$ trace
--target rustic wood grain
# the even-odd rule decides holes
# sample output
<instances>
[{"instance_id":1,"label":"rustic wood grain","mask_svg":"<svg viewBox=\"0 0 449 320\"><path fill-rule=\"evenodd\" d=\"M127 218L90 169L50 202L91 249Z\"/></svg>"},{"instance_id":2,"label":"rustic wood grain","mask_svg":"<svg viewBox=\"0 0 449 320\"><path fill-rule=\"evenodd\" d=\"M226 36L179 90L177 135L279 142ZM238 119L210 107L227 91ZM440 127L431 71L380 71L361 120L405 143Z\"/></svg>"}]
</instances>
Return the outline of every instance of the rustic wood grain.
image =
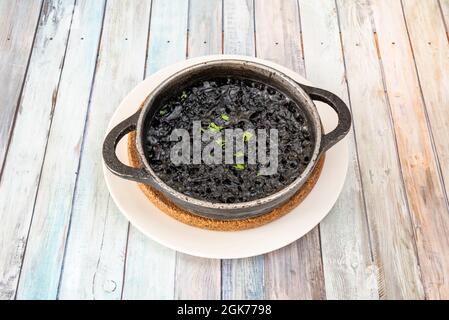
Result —
<instances>
[{"instance_id":1,"label":"rustic wood grain","mask_svg":"<svg viewBox=\"0 0 449 320\"><path fill-rule=\"evenodd\" d=\"M123 293L123 299L174 299L174 283L176 252L157 243L145 236L132 226L130 225ZM187 29L188 7L188 0L167 1L163 0L153 0L151 14L150 30L146 73L150 74L169 64L185 59L186 55Z\"/></svg>"},{"instance_id":2,"label":"rustic wood grain","mask_svg":"<svg viewBox=\"0 0 449 320\"><path fill-rule=\"evenodd\" d=\"M274 252L265 255L264 272L264 279L265 283L264 294L265 299L325 299L325 293L318 226L295 243ZM297 1L291 0L274 2L266 0L255 0L256 53L258 57L273 61L290 68L304 75L304 69L300 44L300 28L298 6Z\"/></svg>"},{"instance_id":3,"label":"rustic wood grain","mask_svg":"<svg viewBox=\"0 0 449 320\"><path fill-rule=\"evenodd\" d=\"M172 1L154 0L152 6L152 10L150 30L149 41L147 66L146 73L151 74L166 66L178 61L186 59L186 52L188 8L188 4L189 0L176 0Z\"/></svg>"},{"instance_id":4,"label":"rustic wood grain","mask_svg":"<svg viewBox=\"0 0 449 320\"><path fill-rule=\"evenodd\" d=\"M13 298L15 294L33 210L33 206L39 182L42 163L45 152L48 132L54 107L54 100L58 91L61 70L60 65L64 62L65 50L73 12L73 1L67 2L49 1L44 5L27 76L25 82L15 126L0 186L0 219L2 223L2 231L0 241L0 293L2 298ZM18 194L23 201L16 201ZM41 76L45 74L45 82Z\"/></svg>"},{"instance_id":5,"label":"rustic wood grain","mask_svg":"<svg viewBox=\"0 0 449 320\"><path fill-rule=\"evenodd\" d=\"M338 0L337 2L349 90L362 181L370 230L374 260L378 269L377 279L380 299L418 299L424 297L420 278L418 261L414 247L413 232L400 170L395 143L394 131L391 121L388 103L385 95L381 71L371 23L371 12L367 0L358 1Z\"/></svg>"},{"instance_id":6,"label":"rustic wood grain","mask_svg":"<svg viewBox=\"0 0 449 320\"><path fill-rule=\"evenodd\" d=\"M243 259L222 260L222 299L263 299L263 278L264 256L260 256ZM225 54L237 54L255 56L254 29L254 13L253 0L228 0L224 2L223 13L223 31L224 41L223 45Z\"/></svg>"},{"instance_id":7,"label":"rustic wood grain","mask_svg":"<svg viewBox=\"0 0 449 320\"><path fill-rule=\"evenodd\" d=\"M122 299L129 300L156 299L173 299L174 295L174 277L176 256L176 252L155 242L144 235L131 225L129 232L129 238L127 252L126 265L124 277L124 283Z\"/></svg>"},{"instance_id":8,"label":"rustic wood grain","mask_svg":"<svg viewBox=\"0 0 449 320\"><path fill-rule=\"evenodd\" d=\"M413 55L418 72L422 92L436 152L439 168L446 194L446 206L449 193L449 145L448 141L449 133L449 76L448 72L449 68L449 43L446 38L444 22L436 18L441 11L437 1L433 0L424 2L420 1L407 0L402 3L413 51ZM431 242L437 241L436 254L437 272L438 281L426 287L430 297L449 298L449 276L447 272L449 267L449 219L444 210L436 214L434 232L442 232L429 235ZM443 260L440 265L439 259Z\"/></svg>"},{"instance_id":9,"label":"rustic wood grain","mask_svg":"<svg viewBox=\"0 0 449 320\"><path fill-rule=\"evenodd\" d=\"M91 87L95 67L99 41L102 25L104 6L104 1L93 1L82 0L77 2L74 11L62 74L57 95L54 99L54 112L37 195L33 215L33 221L29 234L27 248L22 269L17 295L18 299L56 299L71 208L71 199L74 188L80 155L80 151Z\"/></svg>"},{"instance_id":10,"label":"rustic wood grain","mask_svg":"<svg viewBox=\"0 0 449 320\"><path fill-rule=\"evenodd\" d=\"M175 299L220 299L221 295L221 261L217 259L208 259L200 258L177 252L176 257L175 288ZM192 57L210 54L217 54L222 53L222 0L190 0L189 5L189 20L188 57Z\"/></svg>"},{"instance_id":11,"label":"rustic wood grain","mask_svg":"<svg viewBox=\"0 0 449 320\"><path fill-rule=\"evenodd\" d=\"M133 1L109 0L107 3L97 66L84 140L81 151L81 162L73 202L72 216L59 291L59 298L98 299L117 299L121 297L128 223L115 206L105 184L102 169L101 148L108 122L120 102L135 85L142 80L146 54L151 1L147 0Z\"/></svg>"},{"instance_id":12,"label":"rustic wood grain","mask_svg":"<svg viewBox=\"0 0 449 320\"><path fill-rule=\"evenodd\" d=\"M28 63L41 9L42 1L37 0L32 2L20 1L0 1L0 83L2 84L0 88L0 104L1 108L0 117L0 175L2 170L7 149L21 92L27 69Z\"/></svg>"},{"instance_id":13,"label":"rustic wood grain","mask_svg":"<svg viewBox=\"0 0 449 320\"><path fill-rule=\"evenodd\" d=\"M326 289L326 295L328 299L374 299L378 297L376 272L371 257L369 237L359 168L353 132L351 129L348 137L350 160L345 184L338 200L329 214L320 224L321 245ZM306 76L315 85L330 91L338 95L349 105L345 75L345 69L340 38L337 12L335 2L324 0L311 1L299 0L300 9Z\"/></svg>"},{"instance_id":14,"label":"rustic wood grain","mask_svg":"<svg viewBox=\"0 0 449 320\"><path fill-rule=\"evenodd\" d=\"M449 270L449 215L439 174L437 160L432 148L431 137L426 119L425 106L421 95L421 91L416 72L415 65L400 1L393 1L379 0L372 3L375 24L379 41L379 48L385 73L385 81L393 119L398 147L400 161L413 223L424 287L427 298L449 298L449 282L447 270Z\"/></svg>"},{"instance_id":15,"label":"rustic wood grain","mask_svg":"<svg viewBox=\"0 0 449 320\"><path fill-rule=\"evenodd\" d=\"M442 11L443 17L445 23L447 36L448 42L449 40L449 0L439 0L439 3Z\"/></svg>"},{"instance_id":16,"label":"rustic wood grain","mask_svg":"<svg viewBox=\"0 0 449 320\"><path fill-rule=\"evenodd\" d=\"M254 39L255 41L254 26L254 0L228 0L223 3L223 49L225 54L236 54L254 56L255 54L255 46Z\"/></svg>"},{"instance_id":17,"label":"rustic wood grain","mask_svg":"<svg viewBox=\"0 0 449 320\"><path fill-rule=\"evenodd\" d=\"M449 220L447 202L449 182L448 111L449 28L449 0L360 0L312 1L298 0L188 0L88 1L37 0L33 1L0 1L0 130L0 299L51 298L105 299L186 298L192 299L327 298L413 299L449 297ZM186 57L186 49L191 56L225 52L258 56L284 65L307 76L322 87L332 90L351 104L354 121L354 136L350 136L351 164L343 193L326 220L299 241L268 255L244 259L222 261L196 258L167 249L147 238L131 226L115 207L103 181L100 150L107 124L120 101L145 75ZM190 29L187 46L186 27Z\"/></svg>"},{"instance_id":18,"label":"rustic wood grain","mask_svg":"<svg viewBox=\"0 0 449 320\"><path fill-rule=\"evenodd\" d=\"M254 4L255 8L256 53L258 57L269 60L288 67L304 76L304 63L301 50L301 37L298 5L292 0L274 2L266 0L255 0Z\"/></svg>"},{"instance_id":19,"label":"rustic wood grain","mask_svg":"<svg viewBox=\"0 0 449 320\"><path fill-rule=\"evenodd\" d=\"M222 53L222 0L189 0L189 28L188 57L193 57L205 55Z\"/></svg>"},{"instance_id":20,"label":"rustic wood grain","mask_svg":"<svg viewBox=\"0 0 449 320\"><path fill-rule=\"evenodd\" d=\"M449 133L449 73L443 70L449 70L449 43L446 38L444 22L440 19L435 19L440 12L440 10L437 0L432 0L425 2L407 0L403 2L403 7L413 51L413 55L419 75L420 85L422 90L428 118L432 131L432 137L434 141L441 173L447 197L449 196L449 145L448 141Z\"/></svg>"}]
</instances>

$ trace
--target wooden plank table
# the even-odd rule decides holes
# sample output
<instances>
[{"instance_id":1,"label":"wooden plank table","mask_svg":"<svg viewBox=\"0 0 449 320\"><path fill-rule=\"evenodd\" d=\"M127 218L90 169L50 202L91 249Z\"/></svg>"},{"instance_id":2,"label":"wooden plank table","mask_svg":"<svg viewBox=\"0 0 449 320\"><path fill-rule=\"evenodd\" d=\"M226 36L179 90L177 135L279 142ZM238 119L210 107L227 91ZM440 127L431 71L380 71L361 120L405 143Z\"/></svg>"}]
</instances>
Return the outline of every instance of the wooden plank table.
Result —
<instances>
[{"instance_id":1,"label":"wooden plank table","mask_svg":"<svg viewBox=\"0 0 449 320\"><path fill-rule=\"evenodd\" d=\"M0 2L0 269L0 299L221 299L449 299L449 0L148 0L17 0ZM310 79L316 85L334 92L348 103L353 113L353 126L349 136L350 166L342 194L327 218L303 238L284 248L262 256L223 261L192 257L164 247L146 238L121 215L111 199L103 179L100 149L108 122L122 98L144 78L167 65L191 57L218 53L241 54L268 59L289 67Z\"/></svg>"}]
</instances>

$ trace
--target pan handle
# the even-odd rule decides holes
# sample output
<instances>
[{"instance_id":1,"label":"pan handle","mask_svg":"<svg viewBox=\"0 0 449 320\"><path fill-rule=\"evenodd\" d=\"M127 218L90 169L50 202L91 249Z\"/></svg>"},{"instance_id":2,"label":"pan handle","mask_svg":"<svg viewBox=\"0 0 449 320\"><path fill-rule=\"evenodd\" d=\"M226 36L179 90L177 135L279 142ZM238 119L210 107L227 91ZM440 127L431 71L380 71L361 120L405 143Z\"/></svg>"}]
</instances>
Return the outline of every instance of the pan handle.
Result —
<instances>
[{"instance_id":1,"label":"pan handle","mask_svg":"<svg viewBox=\"0 0 449 320\"><path fill-rule=\"evenodd\" d=\"M300 83L301 88L309 95L312 100L320 101L325 103L331 107L335 110L338 116L338 123L336 128L332 131L327 134L323 135L320 146L320 154L325 152L346 136L350 129L351 125L351 114L349 109L345 103L336 95L328 91L319 88L307 86Z\"/></svg>"},{"instance_id":2,"label":"pan handle","mask_svg":"<svg viewBox=\"0 0 449 320\"><path fill-rule=\"evenodd\" d=\"M102 153L104 162L107 168L114 174L122 178L138 182L147 183L153 179L144 168L134 168L124 164L119 160L116 154L116 148L119 141L127 134L136 130L137 123L141 110L139 109L136 113L131 116L114 127L107 135L104 141Z\"/></svg>"}]
</instances>

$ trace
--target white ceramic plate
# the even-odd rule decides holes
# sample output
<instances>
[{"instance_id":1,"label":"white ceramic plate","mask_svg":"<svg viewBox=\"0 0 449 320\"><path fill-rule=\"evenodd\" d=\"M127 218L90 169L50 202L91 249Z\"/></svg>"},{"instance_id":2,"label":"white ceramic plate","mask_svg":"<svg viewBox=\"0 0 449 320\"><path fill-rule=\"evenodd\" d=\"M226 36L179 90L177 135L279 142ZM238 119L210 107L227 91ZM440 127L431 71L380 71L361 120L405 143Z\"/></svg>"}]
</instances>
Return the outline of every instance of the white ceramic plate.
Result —
<instances>
[{"instance_id":1,"label":"white ceramic plate","mask_svg":"<svg viewBox=\"0 0 449 320\"><path fill-rule=\"evenodd\" d=\"M186 225L170 217L162 212L149 201L140 190L136 183L120 178L110 173L108 169L103 166L104 174L108 189L114 201L120 210L135 227L152 239L168 247L181 252L201 257L226 259L231 258L241 258L263 254L278 249L295 241L315 227L328 213L336 201L343 186L348 166L348 150L346 138L327 151L321 175L313 189L303 202L288 214L266 225L257 228L241 231L231 232L211 231ZM139 107L149 93L159 82L170 74L188 65L211 59L238 58L262 63L278 69L285 73L300 83L311 85L308 81L293 71L271 62L244 56L217 55L190 59L176 64L159 71L142 82L129 93L121 103L114 114L109 124L108 131L114 126L134 113ZM336 126L337 116L329 106L316 102L326 133ZM117 155L124 163L128 163L126 137L118 144Z\"/></svg>"}]
</instances>

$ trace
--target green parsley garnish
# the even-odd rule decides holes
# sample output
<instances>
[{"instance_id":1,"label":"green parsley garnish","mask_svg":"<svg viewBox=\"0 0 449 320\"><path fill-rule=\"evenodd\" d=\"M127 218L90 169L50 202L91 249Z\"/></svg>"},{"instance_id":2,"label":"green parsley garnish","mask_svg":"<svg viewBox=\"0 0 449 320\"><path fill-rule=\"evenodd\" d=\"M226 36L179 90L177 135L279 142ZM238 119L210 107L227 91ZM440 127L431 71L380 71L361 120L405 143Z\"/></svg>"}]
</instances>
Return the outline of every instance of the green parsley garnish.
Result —
<instances>
[{"instance_id":1,"label":"green parsley garnish","mask_svg":"<svg viewBox=\"0 0 449 320\"><path fill-rule=\"evenodd\" d=\"M181 95L181 99L186 99L187 98L187 94L186 91L183 91Z\"/></svg>"},{"instance_id":2,"label":"green parsley garnish","mask_svg":"<svg viewBox=\"0 0 449 320\"><path fill-rule=\"evenodd\" d=\"M251 132L247 131L246 130L243 134L243 138L245 142L247 142L252 138L253 134Z\"/></svg>"},{"instance_id":3,"label":"green parsley garnish","mask_svg":"<svg viewBox=\"0 0 449 320\"><path fill-rule=\"evenodd\" d=\"M159 115L163 116L164 115L167 113L167 110L160 110L159 113Z\"/></svg>"},{"instance_id":4,"label":"green parsley garnish","mask_svg":"<svg viewBox=\"0 0 449 320\"><path fill-rule=\"evenodd\" d=\"M232 166L237 170L244 170L245 168L245 164L236 164Z\"/></svg>"},{"instance_id":5,"label":"green parsley garnish","mask_svg":"<svg viewBox=\"0 0 449 320\"><path fill-rule=\"evenodd\" d=\"M240 152L235 153L235 157L239 157L237 158L241 157L244 157L244 152L238 151Z\"/></svg>"},{"instance_id":6,"label":"green parsley garnish","mask_svg":"<svg viewBox=\"0 0 449 320\"><path fill-rule=\"evenodd\" d=\"M225 114L221 114L221 118L226 121L229 121L229 116Z\"/></svg>"},{"instance_id":7,"label":"green parsley garnish","mask_svg":"<svg viewBox=\"0 0 449 320\"><path fill-rule=\"evenodd\" d=\"M225 143L224 139L220 137L221 138L219 138L216 140L215 141L219 146L223 147Z\"/></svg>"},{"instance_id":8,"label":"green parsley garnish","mask_svg":"<svg viewBox=\"0 0 449 320\"><path fill-rule=\"evenodd\" d=\"M214 122L211 122L208 127L208 129L214 132L219 132L224 128L221 126L216 125Z\"/></svg>"}]
</instances>

